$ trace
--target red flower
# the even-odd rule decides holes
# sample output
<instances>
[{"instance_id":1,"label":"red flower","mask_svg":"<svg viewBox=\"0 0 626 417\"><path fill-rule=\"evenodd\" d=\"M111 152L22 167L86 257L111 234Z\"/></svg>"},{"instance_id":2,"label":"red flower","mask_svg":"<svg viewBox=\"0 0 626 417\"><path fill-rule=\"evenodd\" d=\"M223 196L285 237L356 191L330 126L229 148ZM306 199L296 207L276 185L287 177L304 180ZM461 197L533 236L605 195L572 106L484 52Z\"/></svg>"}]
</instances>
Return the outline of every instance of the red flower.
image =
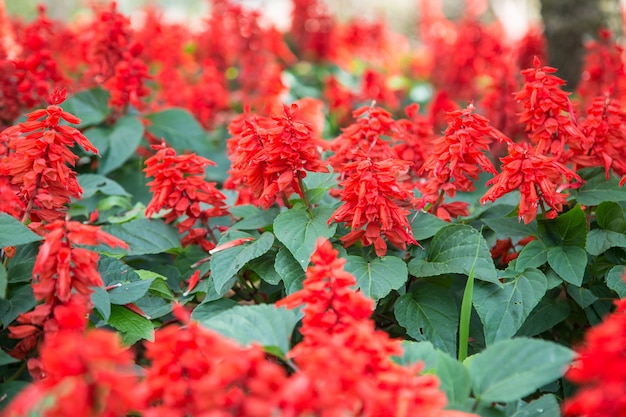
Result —
<instances>
[{"instance_id":1,"label":"red flower","mask_svg":"<svg viewBox=\"0 0 626 417\"><path fill-rule=\"evenodd\" d=\"M1 135L9 138L8 146L10 151L7 157L0 161L0 172L5 173L17 188L18 195L26 208L25 217L35 222L44 221L49 222L64 216L63 210L72 197L78 199L83 192L76 178L76 174L71 168L79 158L70 149L77 143L87 151L98 153L98 151L81 132L70 126L60 124L61 120L74 124L81 122L78 118L64 111L58 106L65 98L65 90L53 92L51 96L52 104L45 109L37 110L27 115L26 121L6 129Z\"/></svg>"},{"instance_id":2,"label":"red flower","mask_svg":"<svg viewBox=\"0 0 626 417\"><path fill-rule=\"evenodd\" d=\"M383 257L388 249L384 237L395 246L404 250L408 243L417 244L412 235L410 226L406 217L409 211L401 207L408 205L412 198L410 191L399 184L397 179L398 173L405 172L411 164L407 161L390 159L382 162L375 162L363 155L363 160L347 164L344 172L351 172L340 185L342 188L339 192L344 204L334 212L328 222L347 222L353 230L341 239L347 247L360 240L365 247L373 244L377 255Z\"/></svg>"},{"instance_id":3,"label":"red flower","mask_svg":"<svg viewBox=\"0 0 626 417\"><path fill-rule=\"evenodd\" d=\"M626 382L626 353L624 347L626 343L626 299L616 301L617 310L605 318L603 322L586 333L584 342L577 350L578 356L574 364L565 375L567 379L579 385L579 389L575 396L566 400L563 407L564 416L580 416L609 417L626 415L626 398L623 393Z\"/></svg>"},{"instance_id":4,"label":"red flower","mask_svg":"<svg viewBox=\"0 0 626 417\"><path fill-rule=\"evenodd\" d=\"M418 173L421 168L428 157L434 137L434 129L428 118L419 113L419 105L413 104L404 108L409 119L400 119L396 121L394 139L396 142L392 148L396 158L412 162L409 172L414 179L418 179Z\"/></svg>"},{"instance_id":5,"label":"red flower","mask_svg":"<svg viewBox=\"0 0 626 417\"><path fill-rule=\"evenodd\" d=\"M155 178L147 184L153 196L146 209L146 216L151 217L160 210L164 209L169 210L164 216L165 222L170 223L186 215L177 225L180 234L186 233L182 240L182 245L186 246L193 243L201 245L204 250L208 251L214 247L214 243L206 239L210 232L208 224L210 218L226 215L225 196L215 187L215 183L207 182L205 178L205 168L215 163L195 154L177 155L174 149L170 148L164 143L151 147L158 152L146 160L144 171L147 177ZM202 227L195 227L198 220ZM206 204L209 208L202 208L201 204Z\"/></svg>"},{"instance_id":6,"label":"red flower","mask_svg":"<svg viewBox=\"0 0 626 417\"><path fill-rule=\"evenodd\" d=\"M141 408L140 398L135 394L138 378L132 359L131 353L123 346L116 333L100 330L92 330L85 334L78 332L62 332L46 340L41 347L40 359L30 363L32 373L37 368L43 377L20 392L4 411L3 416L14 417L36 414L45 417L88 416L93 417L100 416L105 417L122 416Z\"/></svg>"},{"instance_id":7,"label":"red flower","mask_svg":"<svg viewBox=\"0 0 626 417\"><path fill-rule=\"evenodd\" d=\"M104 85L111 94L109 105L115 109L124 113L129 104L140 110L143 106L141 99L149 95L149 91L144 84L145 80L150 78L147 65L138 57L143 47L138 44L134 44L128 51L123 54L123 59L116 64L113 76L106 80Z\"/></svg>"},{"instance_id":8,"label":"red flower","mask_svg":"<svg viewBox=\"0 0 626 417\"><path fill-rule=\"evenodd\" d=\"M547 211L545 204L556 211L546 214L552 216L563 210L563 205L567 204L566 198L569 194L563 194L559 191L563 188L576 186L569 183L573 180L582 182L581 178L575 173L562 164L554 157L548 157L537 153L527 144L513 144L509 145L509 155L500 159L502 163L501 172L486 183L492 186L480 200L483 205L488 200L493 201L505 194L518 189L522 195L519 206L519 216L525 223L529 223L536 218L538 206Z\"/></svg>"}]
</instances>

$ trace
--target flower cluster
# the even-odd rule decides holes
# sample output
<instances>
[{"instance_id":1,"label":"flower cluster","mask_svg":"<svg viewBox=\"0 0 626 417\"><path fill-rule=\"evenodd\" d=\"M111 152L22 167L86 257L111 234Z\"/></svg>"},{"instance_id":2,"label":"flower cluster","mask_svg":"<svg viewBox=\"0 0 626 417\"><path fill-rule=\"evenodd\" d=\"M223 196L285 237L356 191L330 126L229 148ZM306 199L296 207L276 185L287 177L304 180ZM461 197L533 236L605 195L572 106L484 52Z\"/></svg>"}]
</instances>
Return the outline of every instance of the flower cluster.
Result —
<instances>
[{"instance_id":1,"label":"flower cluster","mask_svg":"<svg viewBox=\"0 0 626 417\"><path fill-rule=\"evenodd\" d=\"M152 198L146 208L146 216L150 217L162 209L168 210L164 217L167 223L174 222L184 216L185 218L178 222L176 226L180 234L185 234L181 242L184 247L192 243L199 244L206 252L214 248L215 244L208 221L212 218L226 215L225 196L215 187L215 183L206 181L205 167L215 164L211 161L195 154L177 155L176 151L163 143L151 147L157 152L145 161L146 167L144 171L147 177L155 178L147 184L153 194Z\"/></svg>"}]
</instances>

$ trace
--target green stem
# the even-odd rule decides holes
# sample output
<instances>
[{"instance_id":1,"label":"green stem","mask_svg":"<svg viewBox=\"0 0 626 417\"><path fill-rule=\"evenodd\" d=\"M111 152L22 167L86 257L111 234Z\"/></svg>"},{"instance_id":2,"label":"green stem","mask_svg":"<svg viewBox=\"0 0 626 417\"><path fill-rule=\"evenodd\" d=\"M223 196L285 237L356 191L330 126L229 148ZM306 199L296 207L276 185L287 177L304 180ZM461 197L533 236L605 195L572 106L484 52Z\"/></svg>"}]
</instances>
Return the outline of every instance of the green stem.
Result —
<instances>
[{"instance_id":1,"label":"green stem","mask_svg":"<svg viewBox=\"0 0 626 417\"><path fill-rule=\"evenodd\" d=\"M464 292L461 308L459 328L459 337L458 360L461 362L465 360L468 354L469 334L469 330L471 314L474 283L474 272L476 263L478 259L478 254L480 247L480 238L481 234L479 234L479 240L477 244L476 252L474 261L470 271Z\"/></svg>"}]
</instances>

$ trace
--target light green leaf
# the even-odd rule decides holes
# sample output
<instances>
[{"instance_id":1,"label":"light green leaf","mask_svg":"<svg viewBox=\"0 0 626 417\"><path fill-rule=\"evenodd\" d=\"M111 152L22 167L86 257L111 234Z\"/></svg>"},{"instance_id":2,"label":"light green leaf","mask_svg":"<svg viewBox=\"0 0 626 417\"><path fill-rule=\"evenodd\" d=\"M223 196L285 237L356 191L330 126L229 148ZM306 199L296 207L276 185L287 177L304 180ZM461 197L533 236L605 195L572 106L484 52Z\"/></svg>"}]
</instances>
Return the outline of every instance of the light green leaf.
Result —
<instances>
[{"instance_id":1,"label":"light green leaf","mask_svg":"<svg viewBox=\"0 0 626 417\"><path fill-rule=\"evenodd\" d=\"M111 305L111 315L107 323L121 332L123 341L126 345L131 345L142 339L150 341L154 341L154 327L151 321L133 312L124 306L116 305Z\"/></svg>"},{"instance_id":2,"label":"light green leaf","mask_svg":"<svg viewBox=\"0 0 626 417\"><path fill-rule=\"evenodd\" d=\"M205 157L209 157L212 149L208 141L207 135L200 124L189 111L179 108L172 108L148 115L145 117L152 122L148 127L148 131L157 137L162 138L179 153L187 151L191 151Z\"/></svg>"},{"instance_id":3,"label":"light green leaf","mask_svg":"<svg viewBox=\"0 0 626 417\"><path fill-rule=\"evenodd\" d=\"M144 126L136 117L130 116L125 116L117 121L113 129L109 135L109 146L107 152L103 155L98 168L98 173L104 175L122 166L135 152L140 143L144 133Z\"/></svg>"},{"instance_id":4,"label":"light green leaf","mask_svg":"<svg viewBox=\"0 0 626 417\"><path fill-rule=\"evenodd\" d=\"M83 127L97 124L103 121L109 114L111 110L108 104L110 96L108 92L99 87L96 87L91 89L82 91L70 97L60 105L67 112L79 117L82 121L76 127Z\"/></svg>"},{"instance_id":5,"label":"light green leaf","mask_svg":"<svg viewBox=\"0 0 626 417\"><path fill-rule=\"evenodd\" d=\"M119 238L128 244L130 248L128 250L120 248L112 249L105 245L101 245L93 249L100 252L115 255L133 255L131 256L150 254L156 254L180 247L180 238L176 229L170 225L165 224L162 220L156 219L152 220L141 218L129 222L104 226L102 230Z\"/></svg>"},{"instance_id":6,"label":"light green leaf","mask_svg":"<svg viewBox=\"0 0 626 417\"><path fill-rule=\"evenodd\" d=\"M626 283L624 279L626 271L626 266L621 265L617 265L612 268L608 273L606 279L606 283L608 287L617 293L620 298L626 297Z\"/></svg>"},{"instance_id":7,"label":"light green leaf","mask_svg":"<svg viewBox=\"0 0 626 417\"><path fill-rule=\"evenodd\" d=\"M278 240L284 244L298 262L303 270L306 270L311 256L315 249L315 245L318 238L322 237L329 238L334 235L337 226L335 222L329 226L327 222L334 211L333 208L324 206L313 209L312 215L304 208L295 208L287 210L277 216L274 222L274 232Z\"/></svg>"},{"instance_id":8,"label":"light green leaf","mask_svg":"<svg viewBox=\"0 0 626 417\"><path fill-rule=\"evenodd\" d=\"M403 295L396 301L394 312L399 324L406 329L408 334L418 341L429 341L437 348L454 355L456 351L456 342L459 318L458 308L448 289L432 284L427 284L417 288L414 292Z\"/></svg>"},{"instance_id":9,"label":"light green leaf","mask_svg":"<svg viewBox=\"0 0 626 417\"><path fill-rule=\"evenodd\" d=\"M245 306L241 305L231 307L215 315L199 321L202 325L238 342L246 347L253 343L258 343L266 348L277 348L284 358L290 348L291 335L299 319L299 315L294 311L283 308L277 308L273 305L262 304Z\"/></svg>"},{"instance_id":10,"label":"light green leaf","mask_svg":"<svg viewBox=\"0 0 626 417\"><path fill-rule=\"evenodd\" d=\"M348 256L345 266L345 270L355 276L358 288L360 288L363 294L371 298L376 302L389 294L392 290L396 290L406 283L408 276L407 266L403 260L394 256L385 256L369 261L361 256Z\"/></svg>"},{"instance_id":11,"label":"light green leaf","mask_svg":"<svg viewBox=\"0 0 626 417\"><path fill-rule=\"evenodd\" d=\"M474 395L482 402L509 402L518 400L534 392L541 387L559 378L563 375L574 356L571 350L555 343L537 339L522 338L499 341L488 347L482 352L469 358L468 363Z\"/></svg>"},{"instance_id":12,"label":"light green leaf","mask_svg":"<svg viewBox=\"0 0 626 417\"><path fill-rule=\"evenodd\" d=\"M423 364L422 373L433 371L436 365L438 356L435 348L430 342L426 341L417 342L409 340L402 340L402 355L391 357L395 362L403 366L409 366L417 362L422 362Z\"/></svg>"},{"instance_id":13,"label":"light green leaf","mask_svg":"<svg viewBox=\"0 0 626 417\"><path fill-rule=\"evenodd\" d=\"M222 292L227 284L233 276L237 275L240 269L250 261L261 256L265 253L270 250L274 242L274 235L269 232L264 232L258 239L215 253L210 260L211 276L217 292ZM226 243L239 238L251 237L251 235L241 232L228 233L226 237L220 240L219 245Z\"/></svg>"},{"instance_id":14,"label":"light green leaf","mask_svg":"<svg viewBox=\"0 0 626 417\"><path fill-rule=\"evenodd\" d=\"M538 268L547 262L547 248L543 242L537 239L528 243L520 252L515 265L516 269L522 271L528 268Z\"/></svg>"},{"instance_id":15,"label":"light green leaf","mask_svg":"<svg viewBox=\"0 0 626 417\"><path fill-rule=\"evenodd\" d=\"M110 302L113 304L123 305L137 301L146 294L151 286L154 279L147 280L141 280L132 282L124 283L120 286L112 289L109 292Z\"/></svg>"},{"instance_id":16,"label":"light green leaf","mask_svg":"<svg viewBox=\"0 0 626 417\"><path fill-rule=\"evenodd\" d=\"M485 342L488 346L500 340L508 339L515 335L531 312L545 294L547 287L547 281L545 275L537 269L528 269L522 272L518 272L515 278L506 282L500 287L490 283L482 282L477 282L474 291L473 303L484 327Z\"/></svg>"},{"instance_id":17,"label":"light green leaf","mask_svg":"<svg viewBox=\"0 0 626 417\"><path fill-rule=\"evenodd\" d=\"M619 187L619 180L613 176L607 181L603 169L596 170L582 170L581 176L586 182L574 193L576 201L581 204L588 206L595 206L605 201L623 202L626 201L626 187Z\"/></svg>"},{"instance_id":18,"label":"light green leaf","mask_svg":"<svg viewBox=\"0 0 626 417\"><path fill-rule=\"evenodd\" d=\"M273 206L266 210L254 207L254 212L247 215L233 225L231 229L238 230L255 230L262 229L270 225L272 225L275 219L278 215L280 211L278 207Z\"/></svg>"},{"instance_id":19,"label":"light green leaf","mask_svg":"<svg viewBox=\"0 0 626 417\"><path fill-rule=\"evenodd\" d=\"M6 298L6 291L8 283L7 271L4 265L0 263L0 299L2 299Z\"/></svg>"},{"instance_id":20,"label":"light green leaf","mask_svg":"<svg viewBox=\"0 0 626 417\"><path fill-rule=\"evenodd\" d=\"M274 265L276 271L281 278L284 284L285 290L288 295L303 288L303 282L305 278L305 273L298 262L287 248L281 247L277 253Z\"/></svg>"},{"instance_id":21,"label":"light green leaf","mask_svg":"<svg viewBox=\"0 0 626 417\"><path fill-rule=\"evenodd\" d=\"M475 278L500 285L492 258L487 244L478 231L470 226L457 224L448 226L438 231L433 238L428 248L426 259L414 258L408 265L409 272L416 277L426 277L454 273L469 275L473 264Z\"/></svg>"},{"instance_id":22,"label":"light green leaf","mask_svg":"<svg viewBox=\"0 0 626 417\"><path fill-rule=\"evenodd\" d=\"M111 312L111 301L108 292L102 287L92 287L91 302L93 303L94 307L100 314L105 322L109 319Z\"/></svg>"},{"instance_id":23,"label":"light green leaf","mask_svg":"<svg viewBox=\"0 0 626 417\"><path fill-rule=\"evenodd\" d=\"M449 225L449 223L442 220L436 216L426 212L417 212L412 216L411 229L414 237L416 241L428 239L434 236L441 229Z\"/></svg>"},{"instance_id":24,"label":"light green leaf","mask_svg":"<svg viewBox=\"0 0 626 417\"><path fill-rule=\"evenodd\" d=\"M526 404L520 407L511 417L560 417L561 414L558 402L556 398L553 394L546 394L541 397Z\"/></svg>"},{"instance_id":25,"label":"light green leaf","mask_svg":"<svg viewBox=\"0 0 626 417\"><path fill-rule=\"evenodd\" d=\"M577 246L560 246L556 247L553 247L548 250L548 263L553 270L565 281L577 286L581 286L583 279L585 270L587 263L587 254L585 250Z\"/></svg>"},{"instance_id":26,"label":"light green leaf","mask_svg":"<svg viewBox=\"0 0 626 417\"><path fill-rule=\"evenodd\" d=\"M605 252L612 247L617 247L626 248L626 234L615 232L615 231L599 229L593 229L588 234L586 244L586 250L590 255L597 256Z\"/></svg>"},{"instance_id":27,"label":"light green leaf","mask_svg":"<svg viewBox=\"0 0 626 417\"><path fill-rule=\"evenodd\" d=\"M215 300L198 305L192 312L192 319L199 322L203 322L208 321L213 317L220 313L240 304L228 298L220 298L222 299Z\"/></svg>"},{"instance_id":28,"label":"light green leaf","mask_svg":"<svg viewBox=\"0 0 626 417\"><path fill-rule=\"evenodd\" d=\"M0 212L0 249L9 246L17 246L37 241L42 240L42 237L32 232L29 228L13 217L5 213Z\"/></svg>"},{"instance_id":29,"label":"light green leaf","mask_svg":"<svg viewBox=\"0 0 626 417\"><path fill-rule=\"evenodd\" d=\"M94 195L99 192L105 195L124 196L131 196L127 191L116 182L102 175L94 174L82 174L77 176L78 181L83 190L82 199L86 199Z\"/></svg>"}]
</instances>

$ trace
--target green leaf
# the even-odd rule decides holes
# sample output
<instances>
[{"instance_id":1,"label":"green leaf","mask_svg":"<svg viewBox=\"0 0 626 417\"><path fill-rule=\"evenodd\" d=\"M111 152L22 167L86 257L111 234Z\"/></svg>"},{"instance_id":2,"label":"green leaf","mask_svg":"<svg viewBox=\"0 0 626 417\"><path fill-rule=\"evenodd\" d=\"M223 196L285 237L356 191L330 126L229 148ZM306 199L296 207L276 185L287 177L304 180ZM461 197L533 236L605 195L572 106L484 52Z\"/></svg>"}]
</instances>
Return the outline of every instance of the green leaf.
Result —
<instances>
[{"instance_id":1,"label":"green leaf","mask_svg":"<svg viewBox=\"0 0 626 417\"><path fill-rule=\"evenodd\" d=\"M76 125L78 127L83 127L97 124L103 121L109 114L111 110L108 105L109 99L109 93L98 86L91 89L82 91L70 97L60 105L63 110L80 118L81 120L80 124Z\"/></svg>"},{"instance_id":2,"label":"green leaf","mask_svg":"<svg viewBox=\"0 0 626 417\"><path fill-rule=\"evenodd\" d=\"M136 117L130 116L125 116L117 121L109 136L109 146L107 151L103 156L98 167L98 173L104 175L122 166L130 157L134 155L136 150L139 145L144 133L144 126Z\"/></svg>"},{"instance_id":3,"label":"green leaf","mask_svg":"<svg viewBox=\"0 0 626 417\"><path fill-rule=\"evenodd\" d=\"M269 232L264 232L259 238L253 241L218 252L213 255L210 262L211 273L211 277L215 284L215 289L219 292L223 291L230 279L238 273L240 269L250 261L261 256L271 249L274 242L274 235ZM229 234L218 242L220 245L239 238L250 237L252 236L242 232L234 232Z\"/></svg>"},{"instance_id":4,"label":"green leaf","mask_svg":"<svg viewBox=\"0 0 626 417\"><path fill-rule=\"evenodd\" d=\"M284 244L298 262L303 270L306 270L311 256L315 249L315 245L318 238L322 237L329 238L333 236L337 227L336 222L330 225L327 224L328 220L334 211L333 208L323 206L313 209L312 216L304 207L298 207L287 210L277 216L274 222L274 232L278 240Z\"/></svg>"},{"instance_id":5,"label":"green leaf","mask_svg":"<svg viewBox=\"0 0 626 417\"><path fill-rule=\"evenodd\" d=\"M511 417L560 417L561 415L558 401L553 394L546 394L539 398L521 406Z\"/></svg>"},{"instance_id":6,"label":"green leaf","mask_svg":"<svg viewBox=\"0 0 626 417\"><path fill-rule=\"evenodd\" d=\"M366 296L371 298L376 302L384 297L392 291L390 290L396 290L406 283L408 276L407 266L403 260L394 256L385 256L369 261L359 256L348 256L345 266L345 270L354 275L357 281L357 285Z\"/></svg>"},{"instance_id":7,"label":"green leaf","mask_svg":"<svg viewBox=\"0 0 626 417\"><path fill-rule=\"evenodd\" d=\"M149 289L150 293L155 295L166 300L173 301L175 297L167 285L167 277L150 270L135 270L140 279L145 280L152 280L152 284L151 284Z\"/></svg>"},{"instance_id":8,"label":"green leaf","mask_svg":"<svg viewBox=\"0 0 626 417\"><path fill-rule=\"evenodd\" d=\"M427 259L414 258L408 265L409 272L416 277L426 277L454 273L469 275L475 260L474 274L477 279L494 283L499 286L496 270L487 244L478 231L470 226L457 224L448 226L437 232L427 250Z\"/></svg>"},{"instance_id":9,"label":"green leaf","mask_svg":"<svg viewBox=\"0 0 626 417\"><path fill-rule=\"evenodd\" d=\"M2 366L10 364L19 362L19 360L9 355L3 350L0 349L0 366Z\"/></svg>"},{"instance_id":10,"label":"green leaf","mask_svg":"<svg viewBox=\"0 0 626 417\"><path fill-rule=\"evenodd\" d=\"M571 286L567 286L567 292L570 296L580 307L584 309L588 307L598 300L597 296L593 294L593 292L588 289L574 286L570 285Z\"/></svg>"},{"instance_id":11,"label":"green leaf","mask_svg":"<svg viewBox=\"0 0 626 417\"><path fill-rule=\"evenodd\" d=\"M111 305L111 315L107 323L122 333L123 342L128 345L131 345L142 339L150 341L154 341L154 327L151 321L133 312L124 306L116 305Z\"/></svg>"},{"instance_id":12,"label":"green leaf","mask_svg":"<svg viewBox=\"0 0 626 417\"><path fill-rule=\"evenodd\" d=\"M440 218L429 213L420 211L415 214L411 223L411 230L416 241L428 239L434 236L441 229L449 225L449 223L442 220Z\"/></svg>"},{"instance_id":13,"label":"green leaf","mask_svg":"<svg viewBox=\"0 0 626 417\"><path fill-rule=\"evenodd\" d=\"M532 222L528 224L521 222L517 217L505 217L503 218L499 218L481 219L481 221L497 234L498 238L503 238L507 237L513 239L518 239L533 235L534 236L538 235L538 231L536 222Z\"/></svg>"},{"instance_id":14,"label":"green leaf","mask_svg":"<svg viewBox=\"0 0 626 417\"><path fill-rule=\"evenodd\" d=\"M93 291L91 295L91 300L95 308L102 317L105 322L110 318L111 310L111 301L108 292L102 287L91 287Z\"/></svg>"},{"instance_id":15,"label":"green leaf","mask_svg":"<svg viewBox=\"0 0 626 417\"><path fill-rule=\"evenodd\" d=\"M626 222L624 219L624 209L617 203L609 201L601 203L596 209L596 219L599 227L606 230L610 230L615 232L622 233L626 233Z\"/></svg>"},{"instance_id":16,"label":"green leaf","mask_svg":"<svg viewBox=\"0 0 626 417\"><path fill-rule=\"evenodd\" d=\"M568 317L571 309L567 301L562 299L556 300L551 297L545 296L533 310L516 334L518 336L535 336L556 326Z\"/></svg>"},{"instance_id":17,"label":"green leaf","mask_svg":"<svg viewBox=\"0 0 626 417\"><path fill-rule=\"evenodd\" d=\"M282 246L277 253L274 265L276 271L280 276L284 284L286 294L290 294L303 288L303 282L305 278L305 272L301 267L301 266L288 249Z\"/></svg>"},{"instance_id":18,"label":"green leaf","mask_svg":"<svg viewBox=\"0 0 626 417\"><path fill-rule=\"evenodd\" d=\"M24 285L11 291L8 298L0 299L0 320L4 329L13 322L19 315L32 309L37 304L34 298L32 289L30 285Z\"/></svg>"},{"instance_id":19,"label":"green leaf","mask_svg":"<svg viewBox=\"0 0 626 417\"><path fill-rule=\"evenodd\" d=\"M576 246L584 248L587 234L587 228L586 217L579 203L575 207L551 221L546 221L545 223L549 229L555 231L560 238L564 246Z\"/></svg>"},{"instance_id":20,"label":"green leaf","mask_svg":"<svg viewBox=\"0 0 626 417\"><path fill-rule=\"evenodd\" d=\"M197 306L192 312L192 319L199 322L203 322L208 321L213 317L220 313L240 304L228 298L222 298L209 302L203 303Z\"/></svg>"},{"instance_id":21,"label":"green leaf","mask_svg":"<svg viewBox=\"0 0 626 417\"><path fill-rule=\"evenodd\" d=\"M562 376L575 355L571 350L555 343L537 339L523 338L517 338L498 342L488 347L482 352L467 359L475 397L482 402L509 402L518 400L534 392L538 389Z\"/></svg>"},{"instance_id":22,"label":"green leaf","mask_svg":"<svg viewBox=\"0 0 626 417\"><path fill-rule=\"evenodd\" d=\"M141 280L132 282L124 283L120 286L112 289L109 292L110 302L113 304L123 305L137 301L146 294L151 286L154 279L147 280Z\"/></svg>"},{"instance_id":23,"label":"green leaf","mask_svg":"<svg viewBox=\"0 0 626 417\"><path fill-rule=\"evenodd\" d=\"M474 291L474 306L483 324L486 345L490 345L498 341L508 339L515 335L531 312L545 294L547 287L547 281L545 276L539 269L528 269L520 273L512 280L507 281L500 287L490 283L477 282Z\"/></svg>"},{"instance_id":24,"label":"green leaf","mask_svg":"<svg viewBox=\"0 0 626 417\"><path fill-rule=\"evenodd\" d=\"M608 273L606 278L606 282L607 286L618 294L619 298L623 298L626 297L626 283L624 279L626 272L626 266L621 265L617 265L612 268Z\"/></svg>"},{"instance_id":25,"label":"green leaf","mask_svg":"<svg viewBox=\"0 0 626 417\"><path fill-rule=\"evenodd\" d=\"M244 346L257 342L266 348L277 348L284 358L290 348L291 335L299 319L298 313L284 308L277 308L273 305L261 304L262 305L234 306L204 320L199 321L202 325L238 342Z\"/></svg>"},{"instance_id":26,"label":"green leaf","mask_svg":"<svg viewBox=\"0 0 626 417\"><path fill-rule=\"evenodd\" d=\"M578 203L588 206L595 206L605 201L623 202L626 201L626 187L619 187L619 180L612 176L607 182L604 171L600 170L587 170L584 175L581 171L582 178L587 181L578 190L575 194L575 198ZM586 173L591 174L586 176Z\"/></svg>"},{"instance_id":27,"label":"green leaf","mask_svg":"<svg viewBox=\"0 0 626 417\"><path fill-rule=\"evenodd\" d=\"M548 263L553 270L565 281L577 286L581 286L583 279L585 270L587 263L587 252L583 249L577 246L551 247L548 252Z\"/></svg>"},{"instance_id":28,"label":"green leaf","mask_svg":"<svg viewBox=\"0 0 626 417\"><path fill-rule=\"evenodd\" d=\"M586 244L586 250L590 255L597 256L605 252L612 247L626 248L626 234L615 232L615 231L599 229L593 229L588 233Z\"/></svg>"},{"instance_id":29,"label":"green leaf","mask_svg":"<svg viewBox=\"0 0 626 417\"><path fill-rule=\"evenodd\" d=\"M156 254L180 247L180 238L176 229L170 225L165 224L162 220L155 219L153 220L142 218L125 223L109 225L103 227L104 231L118 237L129 245L130 249L117 248L113 249L105 245L101 245L93 249L100 252L109 254L134 255Z\"/></svg>"},{"instance_id":30,"label":"green leaf","mask_svg":"<svg viewBox=\"0 0 626 417\"><path fill-rule=\"evenodd\" d=\"M105 195L130 196L123 187L114 181L102 175L94 174L82 174L77 176L79 184L83 190L82 199L86 199L94 195L99 192Z\"/></svg>"},{"instance_id":31,"label":"green leaf","mask_svg":"<svg viewBox=\"0 0 626 417\"><path fill-rule=\"evenodd\" d=\"M254 272L259 275L262 280L272 285L278 285L281 280L281 275L276 271L275 266L276 254L272 251L265 255L253 260L248 263L247 267Z\"/></svg>"},{"instance_id":32,"label":"green leaf","mask_svg":"<svg viewBox=\"0 0 626 417\"><path fill-rule=\"evenodd\" d=\"M402 340L402 355L393 357L394 362L406 367L418 362L422 362L423 364L422 373L433 371L436 365L438 357L436 348L430 342L426 341L417 342L409 340Z\"/></svg>"},{"instance_id":33,"label":"green leaf","mask_svg":"<svg viewBox=\"0 0 626 417\"><path fill-rule=\"evenodd\" d=\"M237 230L255 230L262 229L270 225L272 225L275 219L278 215L280 211L278 207L273 206L266 210L254 207L254 212L248 214L243 218L232 226L232 229Z\"/></svg>"},{"instance_id":34,"label":"green leaf","mask_svg":"<svg viewBox=\"0 0 626 417\"><path fill-rule=\"evenodd\" d=\"M32 232L29 228L13 217L5 213L0 212L0 249L9 246L17 246L37 241L42 240L42 237Z\"/></svg>"},{"instance_id":35,"label":"green leaf","mask_svg":"<svg viewBox=\"0 0 626 417\"><path fill-rule=\"evenodd\" d=\"M6 298L6 293L8 282L7 272L5 267L4 264L0 264L0 299L2 299Z\"/></svg>"},{"instance_id":36,"label":"green leaf","mask_svg":"<svg viewBox=\"0 0 626 417\"><path fill-rule=\"evenodd\" d=\"M145 116L151 123L148 127L148 131L158 138L162 138L179 153L187 151L191 151L205 157L209 157L212 149L208 141L208 137L202 127L189 111L179 108L172 108Z\"/></svg>"},{"instance_id":37,"label":"green leaf","mask_svg":"<svg viewBox=\"0 0 626 417\"><path fill-rule=\"evenodd\" d=\"M98 263L98 271L103 281L105 287L118 283L127 282L139 281L139 277L133 269L123 262L115 258L102 255Z\"/></svg>"},{"instance_id":38,"label":"green leaf","mask_svg":"<svg viewBox=\"0 0 626 417\"><path fill-rule=\"evenodd\" d=\"M0 384L0 398L2 398L2 406L6 408L6 405L10 404L13 398L23 390L29 386L32 382L30 383L26 381L16 380L18 381L7 381ZM27 416L30 417L38 417L36 416Z\"/></svg>"},{"instance_id":39,"label":"green leaf","mask_svg":"<svg viewBox=\"0 0 626 417\"><path fill-rule=\"evenodd\" d=\"M537 268L543 265L547 262L547 248L543 242L537 239L535 239L527 244L520 252L515 265L516 269L520 270L524 270L528 268Z\"/></svg>"},{"instance_id":40,"label":"green leaf","mask_svg":"<svg viewBox=\"0 0 626 417\"><path fill-rule=\"evenodd\" d=\"M83 133L92 144L98 151L99 155L104 155L108 150L110 145L109 142L109 135L111 129L102 127L91 127L86 129Z\"/></svg>"},{"instance_id":41,"label":"green leaf","mask_svg":"<svg viewBox=\"0 0 626 417\"><path fill-rule=\"evenodd\" d=\"M430 341L435 347L452 355L456 354L456 343L459 314L456 304L448 289L432 284L426 284L417 288L414 292L403 295L396 301L394 313L399 324L406 329L408 334L418 341Z\"/></svg>"},{"instance_id":42,"label":"green leaf","mask_svg":"<svg viewBox=\"0 0 626 417\"><path fill-rule=\"evenodd\" d=\"M337 187L337 174L333 172L323 173L325 172L307 172L303 180L305 194L310 204L319 204L330 188Z\"/></svg>"}]
</instances>

